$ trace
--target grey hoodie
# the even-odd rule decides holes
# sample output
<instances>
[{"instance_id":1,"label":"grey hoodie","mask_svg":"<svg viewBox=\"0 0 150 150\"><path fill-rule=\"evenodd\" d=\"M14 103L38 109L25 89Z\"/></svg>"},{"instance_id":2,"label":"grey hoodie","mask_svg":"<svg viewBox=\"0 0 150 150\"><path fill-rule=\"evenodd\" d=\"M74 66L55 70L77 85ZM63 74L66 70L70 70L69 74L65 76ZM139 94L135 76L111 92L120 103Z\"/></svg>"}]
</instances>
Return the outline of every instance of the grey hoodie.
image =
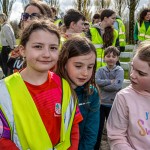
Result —
<instances>
[{"instance_id":1,"label":"grey hoodie","mask_svg":"<svg viewBox=\"0 0 150 150\"><path fill-rule=\"evenodd\" d=\"M122 87L123 82L124 78L124 69L123 71L122 67L118 66L113 66L115 67L111 70L109 70L107 66L105 66L100 68L99 68L97 72L96 73L96 83L99 87L100 90L101 104L106 105L107 105L111 106L116 95L116 94ZM114 80L113 84L112 82L111 84L111 80Z\"/></svg>"},{"instance_id":2,"label":"grey hoodie","mask_svg":"<svg viewBox=\"0 0 150 150\"><path fill-rule=\"evenodd\" d=\"M1 34L0 39L1 37L1 42L2 46L10 46L11 49L15 49L14 48L16 44L16 41L13 29L10 24L9 25L6 21L1 27Z\"/></svg>"}]
</instances>

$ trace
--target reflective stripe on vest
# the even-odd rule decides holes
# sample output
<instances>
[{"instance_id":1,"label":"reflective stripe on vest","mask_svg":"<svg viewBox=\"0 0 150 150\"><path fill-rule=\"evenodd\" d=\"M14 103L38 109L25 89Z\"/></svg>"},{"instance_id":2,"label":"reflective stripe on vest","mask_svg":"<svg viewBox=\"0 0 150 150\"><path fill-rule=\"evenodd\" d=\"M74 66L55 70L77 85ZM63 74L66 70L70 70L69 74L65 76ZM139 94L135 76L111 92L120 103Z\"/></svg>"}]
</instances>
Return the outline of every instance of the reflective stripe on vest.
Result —
<instances>
[{"instance_id":1,"label":"reflective stripe on vest","mask_svg":"<svg viewBox=\"0 0 150 150\"><path fill-rule=\"evenodd\" d=\"M96 49L99 48L103 48L103 44L94 44L94 45Z\"/></svg>"},{"instance_id":2,"label":"reflective stripe on vest","mask_svg":"<svg viewBox=\"0 0 150 150\"><path fill-rule=\"evenodd\" d=\"M138 33L139 31L138 36L138 40L143 41L149 39L150 39L150 25L146 31L146 28L144 22L141 24L141 27L139 23L137 23L138 29Z\"/></svg>"},{"instance_id":3,"label":"reflective stripe on vest","mask_svg":"<svg viewBox=\"0 0 150 150\"><path fill-rule=\"evenodd\" d=\"M120 19L116 19L116 22L117 20L119 27L118 32L119 36L118 34L119 42L119 46L125 46L126 44L126 39L125 30L125 26L122 20Z\"/></svg>"},{"instance_id":4,"label":"reflective stripe on vest","mask_svg":"<svg viewBox=\"0 0 150 150\"><path fill-rule=\"evenodd\" d=\"M97 61L100 62L104 62L104 59L102 58L97 58Z\"/></svg>"},{"instance_id":5,"label":"reflective stripe on vest","mask_svg":"<svg viewBox=\"0 0 150 150\"><path fill-rule=\"evenodd\" d=\"M22 144L18 147L21 149L32 149L30 150L38 149L47 150L52 149L63 150L61 149L67 150L70 146L70 139L71 129L75 113L76 107L76 101L74 101L71 95L70 87L67 82L63 79L62 81L63 89L62 110L61 121L61 126L60 143L59 143L53 148L52 144L50 140L44 125L37 111L31 96L28 92L26 87L19 73L16 73L4 79L6 85L11 96L13 106L14 114L14 118L16 127L17 131L16 137L18 141ZM6 117L10 118L12 114L7 114L8 116ZM7 111L7 108L3 108L5 110ZM19 100L19 103L16 102ZM35 136L30 136L30 135L34 135ZM26 112L26 114L22 113ZM12 118L10 121L12 122ZM18 90L21 89L20 91ZM34 122L33 120L34 117Z\"/></svg>"},{"instance_id":6,"label":"reflective stripe on vest","mask_svg":"<svg viewBox=\"0 0 150 150\"><path fill-rule=\"evenodd\" d=\"M124 42L124 39L119 39L120 42Z\"/></svg>"}]
</instances>

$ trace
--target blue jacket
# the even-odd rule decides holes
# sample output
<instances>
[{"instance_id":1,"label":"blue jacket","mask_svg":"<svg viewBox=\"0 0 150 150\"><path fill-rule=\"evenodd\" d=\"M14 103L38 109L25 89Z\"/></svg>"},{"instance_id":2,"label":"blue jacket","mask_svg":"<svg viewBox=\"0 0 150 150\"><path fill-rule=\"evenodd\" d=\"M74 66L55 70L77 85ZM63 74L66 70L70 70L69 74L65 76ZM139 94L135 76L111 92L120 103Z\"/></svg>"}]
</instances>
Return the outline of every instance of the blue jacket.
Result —
<instances>
[{"instance_id":1,"label":"blue jacket","mask_svg":"<svg viewBox=\"0 0 150 150\"><path fill-rule=\"evenodd\" d=\"M93 150L96 142L97 140L98 131L99 127L100 113L99 109L100 107L100 101L97 89L95 88L93 93L87 97L86 96L84 89L84 86L80 86L82 87L77 87L75 90L78 97L79 107L81 113L83 117L83 121L79 123L80 136L79 147L78 149L81 150ZM92 86L91 87L92 89Z\"/></svg>"},{"instance_id":2,"label":"blue jacket","mask_svg":"<svg viewBox=\"0 0 150 150\"><path fill-rule=\"evenodd\" d=\"M118 66L113 66L115 67L111 70L109 70L107 66L106 66L99 68L99 69L96 73L96 82L100 89L101 103L103 105L111 106L115 97L117 93L122 87L122 86L124 79L124 69L123 71L122 67ZM114 80L113 84L112 82L111 84L111 80Z\"/></svg>"}]
</instances>

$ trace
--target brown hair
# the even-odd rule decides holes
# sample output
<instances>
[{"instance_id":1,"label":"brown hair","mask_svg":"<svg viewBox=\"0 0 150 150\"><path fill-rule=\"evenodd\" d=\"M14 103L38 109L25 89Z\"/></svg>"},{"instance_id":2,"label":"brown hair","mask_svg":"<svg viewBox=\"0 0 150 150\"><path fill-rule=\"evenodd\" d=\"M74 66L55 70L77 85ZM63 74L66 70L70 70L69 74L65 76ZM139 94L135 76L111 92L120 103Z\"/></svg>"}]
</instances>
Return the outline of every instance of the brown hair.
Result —
<instances>
[{"instance_id":1,"label":"brown hair","mask_svg":"<svg viewBox=\"0 0 150 150\"><path fill-rule=\"evenodd\" d=\"M148 63L150 67L150 41L149 39L149 43L144 43L139 46L137 50L137 52L135 56L138 56L139 59Z\"/></svg>"},{"instance_id":2,"label":"brown hair","mask_svg":"<svg viewBox=\"0 0 150 150\"><path fill-rule=\"evenodd\" d=\"M111 26L108 27L107 28L106 26L105 31L103 35L103 43L104 41L103 47L105 48L112 45L114 37L113 31L114 33L114 28ZM112 10L110 9L104 9L101 14L100 17L101 17L101 21L103 21L105 17L109 18L110 17L114 14L116 13Z\"/></svg>"},{"instance_id":3,"label":"brown hair","mask_svg":"<svg viewBox=\"0 0 150 150\"><path fill-rule=\"evenodd\" d=\"M144 20L144 19L148 12L150 12L150 9L149 8L145 8L142 10L141 11L139 15L138 22L139 20L140 26L141 26Z\"/></svg>"},{"instance_id":4,"label":"brown hair","mask_svg":"<svg viewBox=\"0 0 150 150\"><path fill-rule=\"evenodd\" d=\"M46 16L47 15L46 11L43 7L40 2L37 1L33 1L31 2L25 6L24 11L25 12L27 8L28 7L30 6L34 6L38 8L43 16Z\"/></svg>"},{"instance_id":5,"label":"brown hair","mask_svg":"<svg viewBox=\"0 0 150 150\"><path fill-rule=\"evenodd\" d=\"M104 52L104 57L108 54L113 53L114 56L119 56L120 54L120 52L117 47L113 46L110 46L106 48Z\"/></svg>"},{"instance_id":6,"label":"brown hair","mask_svg":"<svg viewBox=\"0 0 150 150\"><path fill-rule=\"evenodd\" d=\"M60 35L58 31L57 26L48 19L36 19L38 20L33 20L23 31L21 36L20 45L26 46L26 44L29 40L30 35L34 32L38 30L40 30L49 31L49 32L54 34L58 37L59 41L60 44Z\"/></svg>"},{"instance_id":7,"label":"brown hair","mask_svg":"<svg viewBox=\"0 0 150 150\"><path fill-rule=\"evenodd\" d=\"M64 17L64 23L67 29L69 29L71 22L75 22L76 24L81 18L84 22L85 18L84 16L80 11L73 9L69 9L66 13Z\"/></svg>"},{"instance_id":8,"label":"brown hair","mask_svg":"<svg viewBox=\"0 0 150 150\"><path fill-rule=\"evenodd\" d=\"M69 58L75 57L78 56L86 55L90 53L90 52L94 52L95 54L95 56L97 56L95 47L94 46L87 38L79 37L73 37L71 38L65 42L63 46L62 47L62 51L61 49L57 65L57 74L62 77L65 78L71 85L71 81L67 73L66 69L64 69L64 67L66 64ZM93 85L95 88L95 80L96 64L96 58L98 57L95 57L95 64L93 70L93 72L91 78L86 84L85 89L87 92L87 94L90 94L90 85Z\"/></svg>"},{"instance_id":9,"label":"brown hair","mask_svg":"<svg viewBox=\"0 0 150 150\"><path fill-rule=\"evenodd\" d=\"M46 17L53 19L52 18L52 10L50 6L42 1L39 1L39 2L42 6L46 12Z\"/></svg>"}]
</instances>

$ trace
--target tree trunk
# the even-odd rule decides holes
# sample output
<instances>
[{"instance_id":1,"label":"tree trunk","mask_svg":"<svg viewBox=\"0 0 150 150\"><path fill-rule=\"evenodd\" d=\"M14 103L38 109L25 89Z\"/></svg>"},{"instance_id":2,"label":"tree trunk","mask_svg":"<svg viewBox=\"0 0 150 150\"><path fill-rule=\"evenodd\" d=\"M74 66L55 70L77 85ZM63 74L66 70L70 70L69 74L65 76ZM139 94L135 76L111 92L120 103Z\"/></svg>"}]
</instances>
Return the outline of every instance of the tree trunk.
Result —
<instances>
[{"instance_id":1,"label":"tree trunk","mask_svg":"<svg viewBox=\"0 0 150 150\"><path fill-rule=\"evenodd\" d=\"M131 0L130 3L129 16L129 44L134 44L134 40L133 36L134 32L134 16L136 5L136 4L135 0Z\"/></svg>"},{"instance_id":2,"label":"tree trunk","mask_svg":"<svg viewBox=\"0 0 150 150\"><path fill-rule=\"evenodd\" d=\"M104 8L104 0L102 0L101 5L102 3L102 8Z\"/></svg>"},{"instance_id":3,"label":"tree trunk","mask_svg":"<svg viewBox=\"0 0 150 150\"><path fill-rule=\"evenodd\" d=\"M4 12L7 16L7 4L9 0L3 0L3 7L2 5L3 9L3 14Z\"/></svg>"},{"instance_id":4,"label":"tree trunk","mask_svg":"<svg viewBox=\"0 0 150 150\"><path fill-rule=\"evenodd\" d=\"M82 0L78 0L78 10L81 11Z\"/></svg>"}]
</instances>

